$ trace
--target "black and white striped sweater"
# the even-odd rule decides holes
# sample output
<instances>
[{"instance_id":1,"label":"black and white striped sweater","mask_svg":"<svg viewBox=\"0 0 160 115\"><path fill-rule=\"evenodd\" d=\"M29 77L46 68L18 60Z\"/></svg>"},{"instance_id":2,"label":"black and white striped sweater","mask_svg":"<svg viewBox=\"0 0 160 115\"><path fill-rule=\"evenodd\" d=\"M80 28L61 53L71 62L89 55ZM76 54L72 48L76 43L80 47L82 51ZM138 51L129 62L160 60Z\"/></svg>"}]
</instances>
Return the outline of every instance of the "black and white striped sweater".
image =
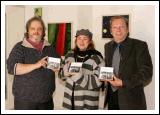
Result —
<instances>
[{"instance_id":1,"label":"black and white striped sweater","mask_svg":"<svg viewBox=\"0 0 160 115\"><path fill-rule=\"evenodd\" d=\"M82 66L82 70L81 72L76 74L69 77L65 76L65 73L68 72L69 64L68 66L67 62L74 62L77 60L75 56L74 51L71 51L65 56L64 65L60 75L60 77L66 81L64 94L63 105L64 109L72 109L73 105L71 101L72 100L73 90L74 92L74 109L79 110L87 109L92 110L98 109L99 99L99 91L102 84L98 79L99 73L99 68L105 65L101 55L99 55L96 53L91 53L91 54L88 59L84 61ZM97 50L96 52L98 52Z\"/></svg>"}]
</instances>

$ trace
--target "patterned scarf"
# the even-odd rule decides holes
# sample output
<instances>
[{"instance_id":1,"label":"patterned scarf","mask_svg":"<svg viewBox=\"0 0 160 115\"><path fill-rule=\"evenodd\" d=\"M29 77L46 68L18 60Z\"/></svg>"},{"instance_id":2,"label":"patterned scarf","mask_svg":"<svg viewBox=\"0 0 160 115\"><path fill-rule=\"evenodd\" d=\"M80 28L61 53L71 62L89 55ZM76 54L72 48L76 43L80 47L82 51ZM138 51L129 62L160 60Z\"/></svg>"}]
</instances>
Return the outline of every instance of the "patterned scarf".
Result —
<instances>
[{"instance_id":1,"label":"patterned scarf","mask_svg":"<svg viewBox=\"0 0 160 115\"><path fill-rule=\"evenodd\" d=\"M38 44L32 41L28 38L27 41L36 49L41 52L42 52L43 44L44 44L44 40L41 40Z\"/></svg>"}]
</instances>

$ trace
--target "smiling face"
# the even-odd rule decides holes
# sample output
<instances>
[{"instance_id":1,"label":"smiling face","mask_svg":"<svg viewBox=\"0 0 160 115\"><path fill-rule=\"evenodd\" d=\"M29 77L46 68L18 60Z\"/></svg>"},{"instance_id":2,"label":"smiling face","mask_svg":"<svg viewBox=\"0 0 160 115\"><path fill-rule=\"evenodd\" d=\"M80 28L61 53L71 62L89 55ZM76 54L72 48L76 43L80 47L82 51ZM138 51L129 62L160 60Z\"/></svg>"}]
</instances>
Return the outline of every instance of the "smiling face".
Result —
<instances>
[{"instance_id":1,"label":"smiling face","mask_svg":"<svg viewBox=\"0 0 160 115\"><path fill-rule=\"evenodd\" d=\"M41 22L34 20L36 21L32 21L28 29L28 31L29 39L33 41L34 42L40 42L42 38L43 34L43 28Z\"/></svg>"},{"instance_id":2,"label":"smiling face","mask_svg":"<svg viewBox=\"0 0 160 115\"><path fill-rule=\"evenodd\" d=\"M88 46L89 45L91 40L90 39L88 36L83 35L79 35L76 39L76 43L77 47L81 50L79 51L83 51L87 50Z\"/></svg>"},{"instance_id":3,"label":"smiling face","mask_svg":"<svg viewBox=\"0 0 160 115\"><path fill-rule=\"evenodd\" d=\"M115 41L115 42L119 43L123 41L126 37L128 33L128 28L126 23L124 19L120 18L118 19L116 19L112 20L111 25L111 32L113 37Z\"/></svg>"}]
</instances>

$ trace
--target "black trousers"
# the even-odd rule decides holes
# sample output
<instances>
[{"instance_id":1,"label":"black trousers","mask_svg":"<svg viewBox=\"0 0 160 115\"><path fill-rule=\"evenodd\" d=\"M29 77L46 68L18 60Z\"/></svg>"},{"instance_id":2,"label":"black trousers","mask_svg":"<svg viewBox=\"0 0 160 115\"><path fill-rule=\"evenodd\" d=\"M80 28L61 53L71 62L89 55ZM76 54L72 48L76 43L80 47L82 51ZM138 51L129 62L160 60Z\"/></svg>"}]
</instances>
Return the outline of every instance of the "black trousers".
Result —
<instances>
[{"instance_id":1,"label":"black trousers","mask_svg":"<svg viewBox=\"0 0 160 115\"><path fill-rule=\"evenodd\" d=\"M16 100L15 98L14 103L14 109L17 110L53 110L54 108L53 100L52 97L49 101L42 103L29 102L21 100Z\"/></svg>"},{"instance_id":2,"label":"black trousers","mask_svg":"<svg viewBox=\"0 0 160 115\"><path fill-rule=\"evenodd\" d=\"M108 100L108 110L119 110L118 96L118 90L114 92L112 90L110 85L109 84L108 89L107 94L108 92L107 96L108 94L107 98L108 96L107 102Z\"/></svg>"}]
</instances>

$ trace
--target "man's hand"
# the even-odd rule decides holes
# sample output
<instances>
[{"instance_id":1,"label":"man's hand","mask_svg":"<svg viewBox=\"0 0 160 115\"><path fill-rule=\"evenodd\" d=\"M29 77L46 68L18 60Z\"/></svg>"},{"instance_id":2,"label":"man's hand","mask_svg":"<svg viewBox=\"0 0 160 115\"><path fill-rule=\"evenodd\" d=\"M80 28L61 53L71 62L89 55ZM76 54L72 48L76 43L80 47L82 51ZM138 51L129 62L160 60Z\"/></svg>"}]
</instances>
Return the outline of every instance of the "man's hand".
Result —
<instances>
[{"instance_id":1,"label":"man's hand","mask_svg":"<svg viewBox=\"0 0 160 115\"><path fill-rule=\"evenodd\" d=\"M115 87L122 87L123 85L122 80L114 76L113 75L113 80L109 80L108 83L109 81L111 85Z\"/></svg>"},{"instance_id":2,"label":"man's hand","mask_svg":"<svg viewBox=\"0 0 160 115\"><path fill-rule=\"evenodd\" d=\"M99 80L102 81L109 82L112 86L117 87L122 87L123 85L123 84L122 80L118 78L114 75L113 78L113 80L101 79Z\"/></svg>"},{"instance_id":3,"label":"man's hand","mask_svg":"<svg viewBox=\"0 0 160 115\"><path fill-rule=\"evenodd\" d=\"M36 63L36 67L38 68L42 67L46 67L48 63L47 60L48 56L47 56L43 58Z\"/></svg>"}]
</instances>

